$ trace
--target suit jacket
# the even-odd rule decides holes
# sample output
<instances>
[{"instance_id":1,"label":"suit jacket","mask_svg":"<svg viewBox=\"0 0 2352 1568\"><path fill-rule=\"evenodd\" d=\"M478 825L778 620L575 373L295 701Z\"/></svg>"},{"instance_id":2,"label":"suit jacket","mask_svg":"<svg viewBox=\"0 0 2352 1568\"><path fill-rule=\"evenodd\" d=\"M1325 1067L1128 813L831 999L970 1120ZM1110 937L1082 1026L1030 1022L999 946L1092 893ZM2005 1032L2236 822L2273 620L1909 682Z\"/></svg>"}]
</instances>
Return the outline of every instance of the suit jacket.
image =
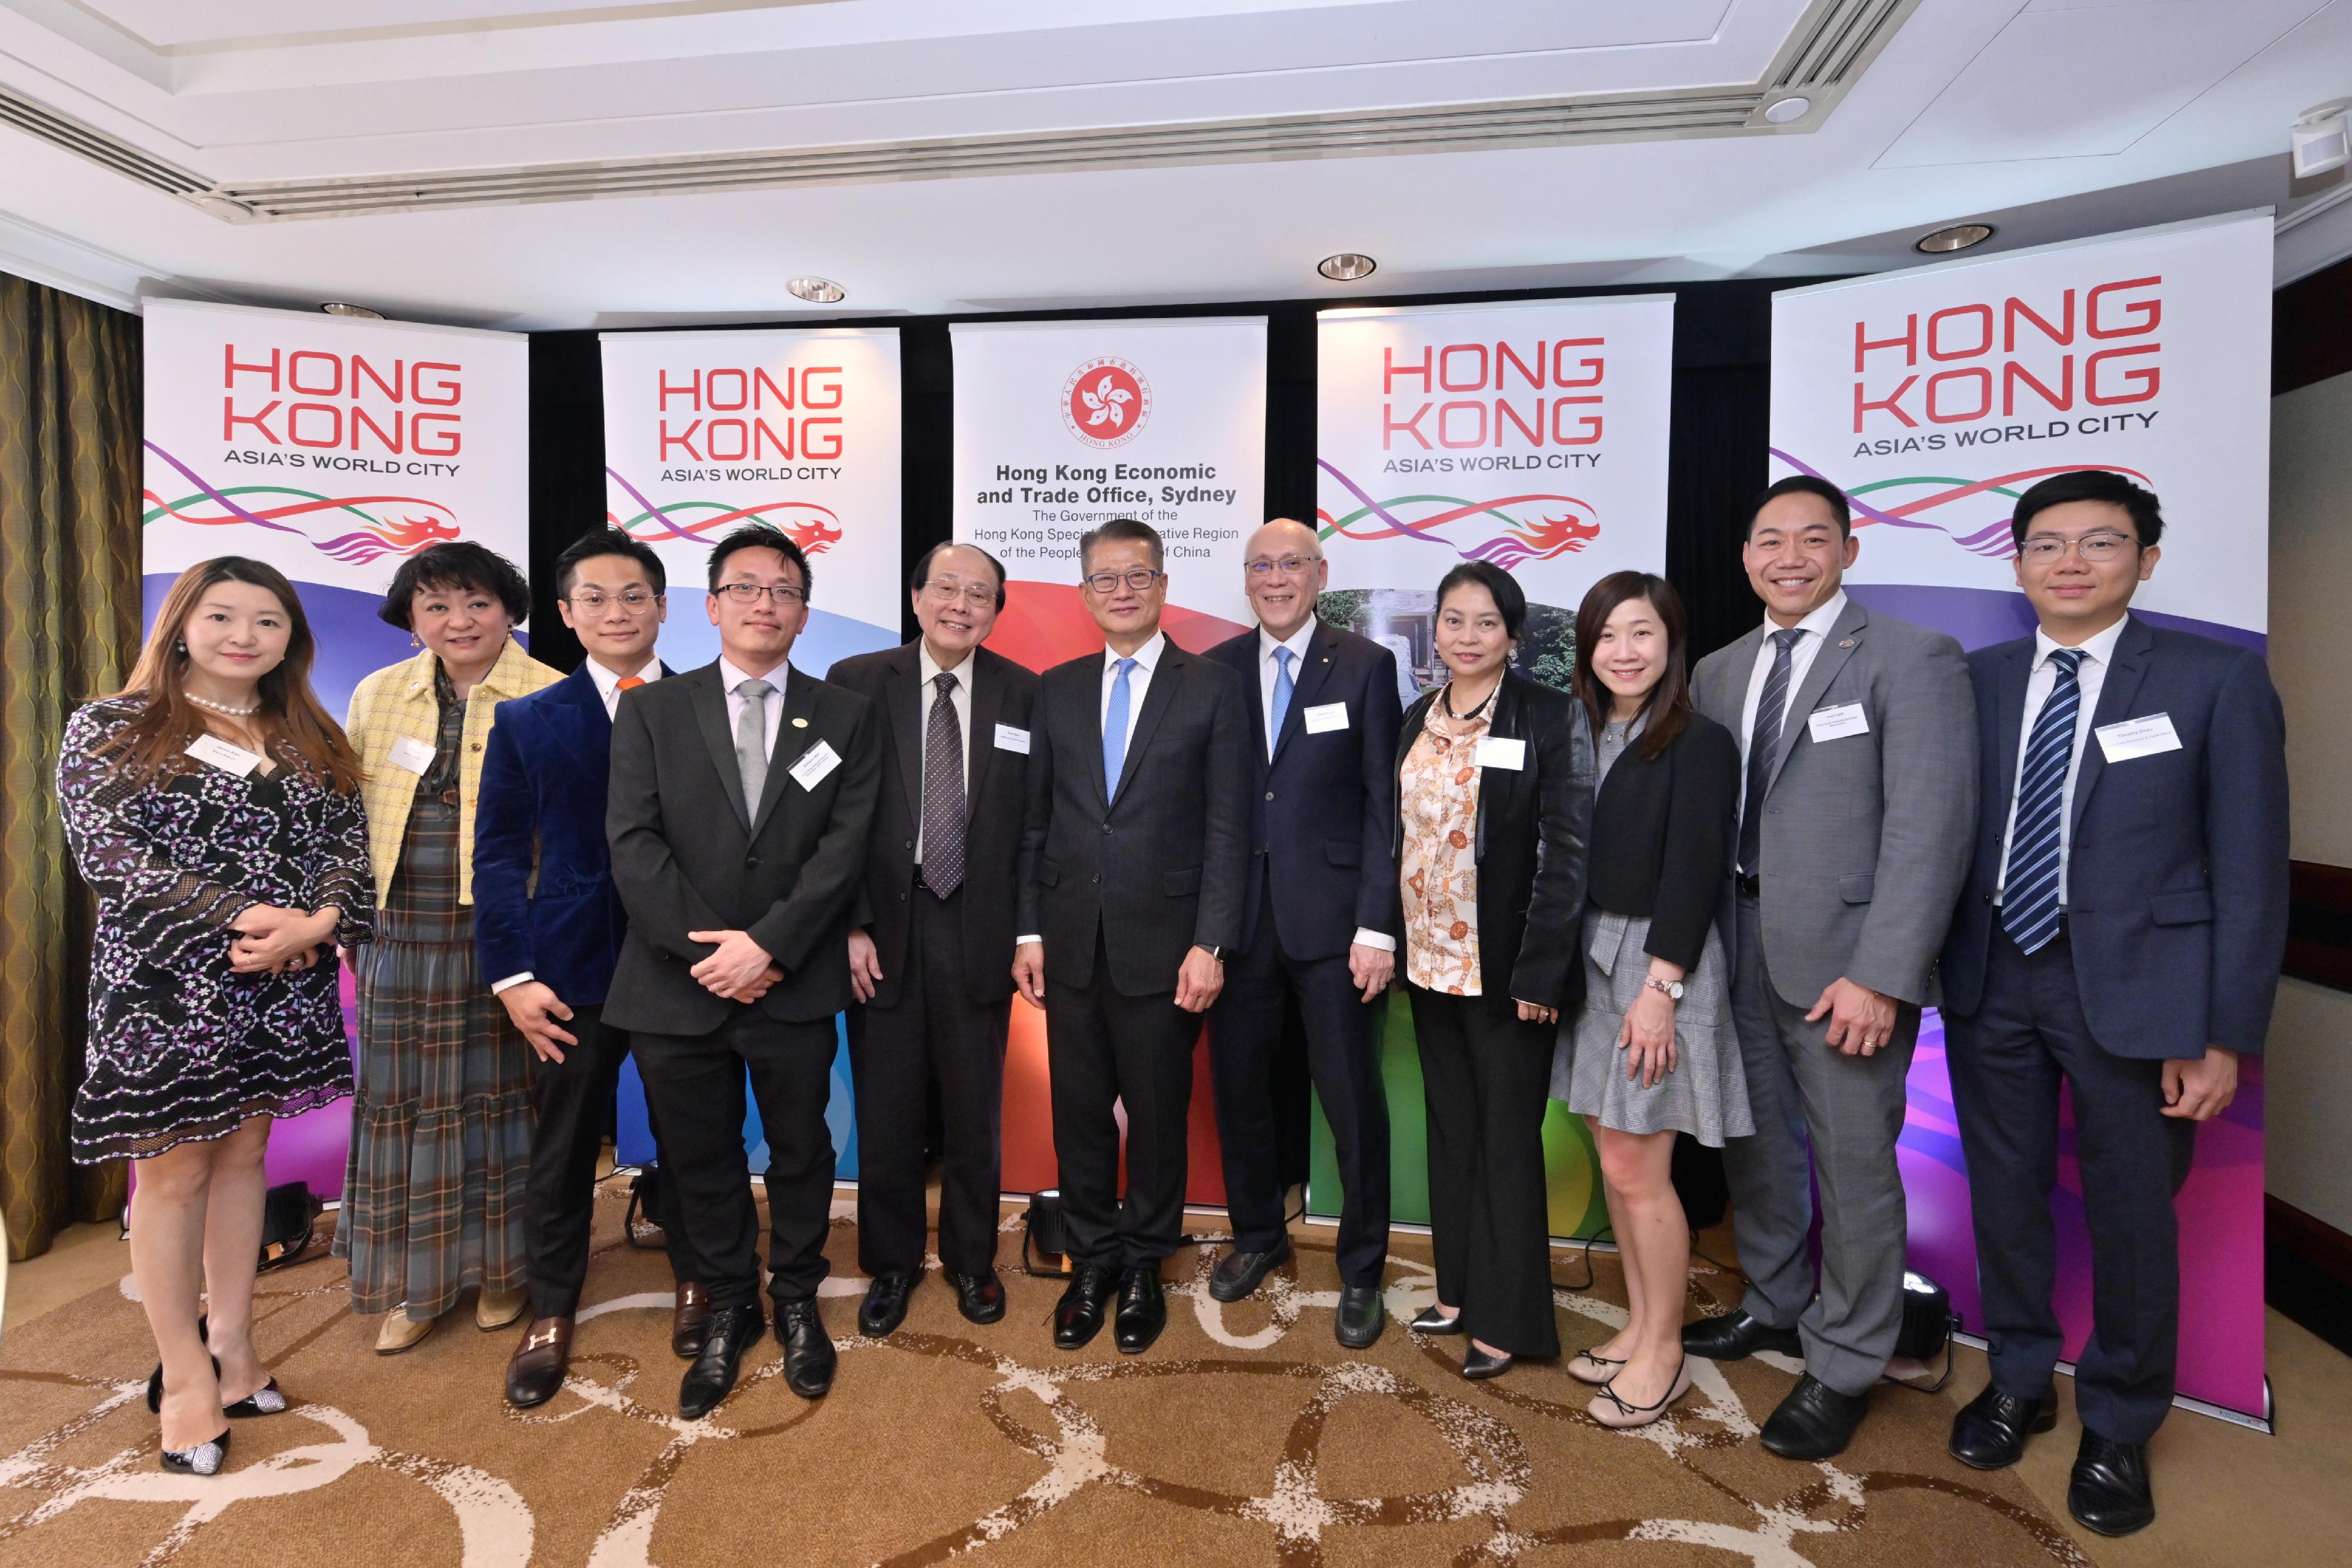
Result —
<instances>
[{"instance_id":1,"label":"suit jacket","mask_svg":"<svg viewBox=\"0 0 2352 1568\"><path fill-rule=\"evenodd\" d=\"M691 967L714 949L687 937L694 930L741 929L770 954L785 977L756 1005L779 1020L811 1021L837 1013L852 1000L846 950L850 916L863 873L880 769L880 728L870 700L792 668L785 679L782 715L757 811L745 811L721 673L714 664L625 693L614 721L607 821L614 878L630 921L604 1016L614 1026L636 1031L697 1036L718 1029L740 1004L715 997L690 976ZM794 761L822 742L841 758L811 789L789 774Z\"/></svg>"},{"instance_id":2,"label":"suit jacket","mask_svg":"<svg viewBox=\"0 0 2352 1568\"><path fill-rule=\"evenodd\" d=\"M1319 620L1301 667L1294 673L1293 695L1270 760L1260 683L1261 641L1255 629L1212 648L1204 656L1232 667L1242 681L1249 728L1251 863L1238 941L1244 947L1254 941L1271 871L1272 915L1285 953L1302 961L1346 955L1359 927L1397 936L1401 920L1394 844L1397 776L1391 763L1402 718L1393 653L1353 632ZM1346 727L1309 735L1304 726L1307 708L1343 705Z\"/></svg>"},{"instance_id":3,"label":"suit jacket","mask_svg":"<svg viewBox=\"0 0 2352 1568\"><path fill-rule=\"evenodd\" d=\"M1775 754L1760 760L1769 772L1759 831L1760 907L1766 965L1783 1000L1808 1009L1840 977L1906 1002L1924 1003L1965 867L1978 800L1977 744L1965 659L1954 638L1870 612L1850 599L1789 701ZM1767 630L1761 626L1700 662L1692 680L1695 704L1740 738L1746 690ZM1807 719L1813 711L1859 703L1868 732L1815 742ZM1721 921L1727 952L1735 950L1731 868L1726 864Z\"/></svg>"},{"instance_id":4,"label":"suit jacket","mask_svg":"<svg viewBox=\"0 0 2352 1568\"><path fill-rule=\"evenodd\" d=\"M1109 982L1123 996L1148 996L1171 991L1187 951L1195 946L1230 950L1240 939L1248 840L1248 722L1240 684L1228 666L1189 653L1168 641L1134 719L1116 798L1106 800L1101 733L1102 653L1090 653L1047 670L1041 680L1031 757L1030 855L1034 870L1021 930L1043 936L1048 986L1093 984L1097 937L1109 956Z\"/></svg>"},{"instance_id":5,"label":"suit jacket","mask_svg":"<svg viewBox=\"0 0 2352 1568\"><path fill-rule=\"evenodd\" d=\"M627 921L613 880L605 828L612 723L586 664L563 679L531 695L499 703L482 761L474 842L475 938L480 978L486 985L527 971L571 1006L600 1006L607 997Z\"/></svg>"},{"instance_id":6,"label":"suit jacket","mask_svg":"<svg viewBox=\"0 0 2352 1568\"><path fill-rule=\"evenodd\" d=\"M1736 822L1740 777L1738 747L1727 729L1701 714L1693 714L1687 726L1654 758L1644 755L1638 735L1600 784L1592 812L1589 899L1601 911L1650 918L1646 952L1688 969L1696 967L1718 911L1724 866L1736 852Z\"/></svg>"},{"instance_id":7,"label":"suit jacket","mask_svg":"<svg viewBox=\"0 0 2352 1568\"><path fill-rule=\"evenodd\" d=\"M999 726L1031 733L1039 679L1034 672L983 647L975 649L960 673L970 684L965 769L965 867L960 904L968 994L976 1004L1003 1002L1014 987L1011 971L1023 886L1030 873L1022 858L1029 798L1029 754L997 744ZM922 812L922 744L933 695L922 688L919 640L898 648L845 658L828 671L827 682L858 693L877 703L883 739L878 802L866 862L857 918L876 941L881 972L873 1000L879 1007L896 1006L904 982L911 898L935 896L914 885L915 855Z\"/></svg>"},{"instance_id":8,"label":"suit jacket","mask_svg":"<svg viewBox=\"0 0 2352 1568\"><path fill-rule=\"evenodd\" d=\"M2250 1053L2263 1048L2284 946L2288 907L2289 826L2282 706L2262 659L2249 650L2131 619L2120 635L2092 718L2095 728L2134 717L2168 716L2179 748L2110 763L2094 733L2078 760L2066 867L2068 931L2078 988L2092 1036L2109 1052L2125 1058L2196 1060L2210 1043ZM2036 643L2031 637L1979 650L1968 659L1976 702L1982 801L1968 876L1943 953L1944 1006L1963 1018L1978 1010L2000 912L1992 904L2018 773L2025 695Z\"/></svg>"},{"instance_id":9,"label":"suit jacket","mask_svg":"<svg viewBox=\"0 0 2352 1568\"><path fill-rule=\"evenodd\" d=\"M1483 768L1479 779L1475 833L1481 992L1570 1011L1582 1001L1584 982L1580 946L1597 758L1590 727L1579 704L1567 694L1508 671L1496 697L1489 736L1526 740L1522 768ZM1391 772L1396 779L1444 685L1424 694L1404 716ZM1401 812L1393 817L1391 855L1402 858L1403 825Z\"/></svg>"}]
</instances>

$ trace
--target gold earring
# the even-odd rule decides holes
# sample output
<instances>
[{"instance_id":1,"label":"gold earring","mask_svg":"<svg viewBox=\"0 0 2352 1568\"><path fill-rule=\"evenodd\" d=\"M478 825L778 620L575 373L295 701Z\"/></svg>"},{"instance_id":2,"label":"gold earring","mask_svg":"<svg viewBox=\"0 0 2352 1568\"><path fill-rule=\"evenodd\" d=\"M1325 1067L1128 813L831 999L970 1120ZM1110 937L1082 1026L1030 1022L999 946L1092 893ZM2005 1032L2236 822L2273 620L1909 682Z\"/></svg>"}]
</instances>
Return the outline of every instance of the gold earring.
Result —
<instances>
[{"instance_id":1,"label":"gold earring","mask_svg":"<svg viewBox=\"0 0 2352 1568\"><path fill-rule=\"evenodd\" d=\"M411 643L412 649L421 649L424 645L419 635L412 631Z\"/></svg>"}]
</instances>

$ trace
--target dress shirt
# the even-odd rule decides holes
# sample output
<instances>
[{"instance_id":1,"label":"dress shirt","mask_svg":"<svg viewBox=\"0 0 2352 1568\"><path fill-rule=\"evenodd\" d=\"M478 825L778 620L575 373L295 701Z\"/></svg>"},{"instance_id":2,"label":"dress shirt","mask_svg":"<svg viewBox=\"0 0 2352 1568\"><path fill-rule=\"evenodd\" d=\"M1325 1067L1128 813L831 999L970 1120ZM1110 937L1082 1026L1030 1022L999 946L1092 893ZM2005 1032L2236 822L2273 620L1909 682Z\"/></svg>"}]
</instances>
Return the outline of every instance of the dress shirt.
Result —
<instances>
[{"instance_id":1,"label":"dress shirt","mask_svg":"<svg viewBox=\"0 0 2352 1568\"><path fill-rule=\"evenodd\" d=\"M618 683L623 677L592 658L587 662L590 674L609 717L615 716L620 693ZM635 673L635 677L647 684L661 677L661 666L658 655L650 655L646 664Z\"/></svg>"},{"instance_id":2,"label":"dress shirt","mask_svg":"<svg viewBox=\"0 0 2352 1568\"><path fill-rule=\"evenodd\" d=\"M1142 713L1151 676L1167 645L1165 632L1158 632L1131 655L1137 664L1129 675L1129 695L1128 741L1131 742L1135 724ZM1108 724L1111 699L1121 655L1106 646L1098 710L1098 732ZM1126 757L1126 763L1131 764L1134 758Z\"/></svg>"},{"instance_id":3,"label":"dress shirt","mask_svg":"<svg viewBox=\"0 0 2352 1568\"><path fill-rule=\"evenodd\" d=\"M2078 646L2083 656L2076 666L2079 699L2074 742L2063 784L2059 824L2058 901L2062 910L2067 902L2072 805L2084 748L2089 741L2105 675L2112 664L2115 649L2130 617L2126 616ZM2034 725L2055 685L2058 674L2051 655L2062 646L2037 627L2034 660L2026 688L2019 748L2020 772ZM2002 902L2015 824L2018 782L2013 777L1994 899L1997 907Z\"/></svg>"},{"instance_id":4,"label":"dress shirt","mask_svg":"<svg viewBox=\"0 0 2352 1568\"><path fill-rule=\"evenodd\" d=\"M772 760L783 712L785 686L791 667L786 662L760 678L769 681L772 689L764 695L766 755ZM741 683L754 678L722 656L718 662L727 701L730 737L737 732L747 699L738 692Z\"/></svg>"},{"instance_id":5,"label":"dress shirt","mask_svg":"<svg viewBox=\"0 0 2352 1568\"><path fill-rule=\"evenodd\" d=\"M949 672L934 661L927 641L919 639L919 668L921 683L919 703L919 769L914 789L918 829L915 862L919 868L922 862L922 839L921 820L922 780L928 777L928 744L929 716L937 695L936 678L942 673L953 673L957 678L950 700L960 738L960 755L968 764L959 768L969 800L968 759L970 755L971 685L976 661L968 651L961 664Z\"/></svg>"},{"instance_id":6,"label":"dress shirt","mask_svg":"<svg viewBox=\"0 0 2352 1568\"><path fill-rule=\"evenodd\" d=\"M1265 721L1269 760L1278 737L1274 719L1273 701L1280 665L1275 655L1276 648L1288 648L1292 656L1290 661L1294 706L1308 649L1318 627L1318 618L1313 615L1289 639L1278 641L1261 625L1259 629L1261 708ZM1396 951L1397 939L1388 934L1359 927L1353 937L1354 944L1391 952Z\"/></svg>"},{"instance_id":7,"label":"dress shirt","mask_svg":"<svg viewBox=\"0 0 2352 1568\"><path fill-rule=\"evenodd\" d=\"M1775 632L1795 630L1802 633L1791 652L1787 706L1780 718L1780 735L1786 738L1792 722L1801 717L1794 712L1798 695L1811 663L1849 601L1842 589L1800 621L1794 628L1783 628L1769 619L1745 694L1740 722L1735 737L1741 752L1742 767L1738 809L1743 810L1746 800L1748 753L1755 727L1759 703L1776 654Z\"/></svg>"}]
</instances>

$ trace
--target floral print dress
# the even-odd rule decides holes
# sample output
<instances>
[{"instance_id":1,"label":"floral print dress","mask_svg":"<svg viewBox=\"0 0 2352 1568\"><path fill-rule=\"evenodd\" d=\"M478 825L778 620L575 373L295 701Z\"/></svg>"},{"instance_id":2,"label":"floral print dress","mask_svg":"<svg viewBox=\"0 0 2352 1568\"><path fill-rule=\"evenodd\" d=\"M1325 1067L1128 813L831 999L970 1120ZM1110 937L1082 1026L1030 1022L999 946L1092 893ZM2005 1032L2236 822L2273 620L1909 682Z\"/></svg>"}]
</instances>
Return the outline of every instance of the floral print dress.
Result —
<instances>
[{"instance_id":1,"label":"floral print dress","mask_svg":"<svg viewBox=\"0 0 2352 1568\"><path fill-rule=\"evenodd\" d=\"M1490 730L1491 701L1468 717L1452 717L1442 700L1431 704L1423 730L1409 750L1400 779L1403 829L1400 877L1405 932L1407 979L1424 989L1463 996L1481 995L1475 846L1479 770L1475 759L1479 743Z\"/></svg>"}]
</instances>

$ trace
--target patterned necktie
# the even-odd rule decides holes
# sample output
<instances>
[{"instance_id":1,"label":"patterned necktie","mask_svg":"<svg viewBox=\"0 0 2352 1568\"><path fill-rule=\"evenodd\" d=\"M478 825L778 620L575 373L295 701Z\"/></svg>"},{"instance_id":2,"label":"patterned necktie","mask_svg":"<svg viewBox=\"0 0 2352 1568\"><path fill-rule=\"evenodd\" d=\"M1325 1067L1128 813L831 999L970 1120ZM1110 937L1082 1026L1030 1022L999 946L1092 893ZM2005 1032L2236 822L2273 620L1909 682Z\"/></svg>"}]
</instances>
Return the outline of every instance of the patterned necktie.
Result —
<instances>
[{"instance_id":1,"label":"patterned necktie","mask_svg":"<svg viewBox=\"0 0 2352 1568\"><path fill-rule=\"evenodd\" d=\"M1129 735L1131 695L1129 677L1138 662L1132 656L1117 660L1117 673L1103 727L1104 776L1107 800L1117 796Z\"/></svg>"},{"instance_id":2,"label":"patterned necktie","mask_svg":"<svg viewBox=\"0 0 2352 1568\"><path fill-rule=\"evenodd\" d=\"M1774 632L1775 653L1756 712L1748 753L1738 841L1738 869L1742 875L1756 876L1760 854L1760 820L1763 798L1780 738L1790 682L1792 653L1804 632L1799 628Z\"/></svg>"},{"instance_id":3,"label":"patterned necktie","mask_svg":"<svg viewBox=\"0 0 2352 1568\"><path fill-rule=\"evenodd\" d=\"M1289 668L1294 654L1286 646L1277 646L1273 653L1277 666L1272 698L1271 726L1269 732L1269 755L1278 741L1294 693L1294 685Z\"/></svg>"},{"instance_id":4,"label":"patterned necktie","mask_svg":"<svg viewBox=\"0 0 2352 1568\"><path fill-rule=\"evenodd\" d=\"M756 678L744 680L736 687L736 695L742 699L742 708L736 724L735 750L748 816L757 818L767 771L765 695L775 689L769 682Z\"/></svg>"},{"instance_id":5,"label":"patterned necktie","mask_svg":"<svg viewBox=\"0 0 2352 1568\"><path fill-rule=\"evenodd\" d=\"M961 730L951 696L959 683L956 674L943 672L933 678L937 693L928 716L924 746L921 834L923 884L943 900L960 886L965 868L965 787Z\"/></svg>"},{"instance_id":6,"label":"patterned necktie","mask_svg":"<svg viewBox=\"0 0 2352 1568\"><path fill-rule=\"evenodd\" d=\"M2008 869L2003 890L2002 925L2022 952L2032 955L2054 938L2060 924L2061 831L2065 783L2073 759L2081 701L2079 680L2080 650L2060 649L2050 655L2056 680L2032 727L2019 774Z\"/></svg>"}]
</instances>

